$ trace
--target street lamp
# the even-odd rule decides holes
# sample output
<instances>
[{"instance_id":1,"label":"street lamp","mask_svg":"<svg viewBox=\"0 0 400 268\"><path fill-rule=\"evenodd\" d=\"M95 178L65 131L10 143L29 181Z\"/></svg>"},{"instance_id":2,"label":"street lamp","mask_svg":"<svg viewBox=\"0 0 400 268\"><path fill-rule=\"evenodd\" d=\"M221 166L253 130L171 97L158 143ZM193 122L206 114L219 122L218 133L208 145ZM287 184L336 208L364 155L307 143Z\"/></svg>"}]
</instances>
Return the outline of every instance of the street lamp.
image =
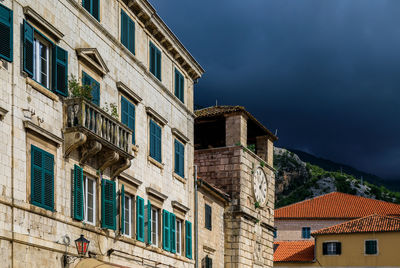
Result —
<instances>
[{"instance_id":1,"label":"street lamp","mask_svg":"<svg viewBox=\"0 0 400 268\"><path fill-rule=\"evenodd\" d=\"M90 242L90 241L84 238L84 234L83 236L81 233L80 238L76 239L75 242L78 253L78 254L80 257L84 257L86 254L87 253Z\"/></svg>"}]
</instances>

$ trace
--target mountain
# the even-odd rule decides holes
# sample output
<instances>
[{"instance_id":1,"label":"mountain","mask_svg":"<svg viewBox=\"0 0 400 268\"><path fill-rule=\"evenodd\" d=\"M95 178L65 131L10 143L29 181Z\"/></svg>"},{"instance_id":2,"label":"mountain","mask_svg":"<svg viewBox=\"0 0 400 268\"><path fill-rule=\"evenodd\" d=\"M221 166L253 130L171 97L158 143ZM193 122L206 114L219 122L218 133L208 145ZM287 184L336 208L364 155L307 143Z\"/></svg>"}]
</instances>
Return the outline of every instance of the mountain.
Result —
<instances>
[{"instance_id":1,"label":"mountain","mask_svg":"<svg viewBox=\"0 0 400 268\"><path fill-rule=\"evenodd\" d=\"M377 176L363 172L349 166L336 163L332 161L316 157L307 153L295 150L290 150L274 147L274 166L276 170L276 208L280 207L311 198L331 192L337 191L391 202L400 203L400 193L386 188L385 180Z\"/></svg>"}]
</instances>

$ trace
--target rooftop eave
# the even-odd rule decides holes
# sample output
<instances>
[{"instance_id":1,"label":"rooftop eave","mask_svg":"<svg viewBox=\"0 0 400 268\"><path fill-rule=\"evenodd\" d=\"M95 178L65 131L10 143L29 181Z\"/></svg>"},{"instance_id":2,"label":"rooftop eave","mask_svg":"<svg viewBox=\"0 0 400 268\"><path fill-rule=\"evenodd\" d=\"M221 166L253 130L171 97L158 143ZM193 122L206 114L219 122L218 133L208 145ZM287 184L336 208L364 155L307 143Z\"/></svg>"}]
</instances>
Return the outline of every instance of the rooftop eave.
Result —
<instances>
[{"instance_id":1,"label":"rooftop eave","mask_svg":"<svg viewBox=\"0 0 400 268\"><path fill-rule=\"evenodd\" d=\"M144 24L146 28L156 40L158 40L165 49L167 50L180 66L194 81L201 77L204 72L204 70L200 65L183 45L180 41L168 27L165 23L156 12L156 11L147 0L128 0L128 6L133 10L136 15Z\"/></svg>"}]
</instances>

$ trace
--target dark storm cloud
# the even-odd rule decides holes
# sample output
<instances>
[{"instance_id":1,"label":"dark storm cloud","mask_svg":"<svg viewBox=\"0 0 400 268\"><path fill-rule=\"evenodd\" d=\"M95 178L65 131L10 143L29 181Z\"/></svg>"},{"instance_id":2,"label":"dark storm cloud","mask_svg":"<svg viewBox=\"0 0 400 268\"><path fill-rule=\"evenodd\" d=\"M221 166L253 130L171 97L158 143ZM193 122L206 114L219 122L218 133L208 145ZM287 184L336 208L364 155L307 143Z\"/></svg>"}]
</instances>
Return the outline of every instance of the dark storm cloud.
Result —
<instances>
[{"instance_id":1,"label":"dark storm cloud","mask_svg":"<svg viewBox=\"0 0 400 268\"><path fill-rule=\"evenodd\" d=\"M336 0L332 1L310 0L216 0L193 1L171 0L150 0L160 15L205 69L206 73L197 86L195 94L196 104L204 106L214 105L218 99L218 104L243 105L273 131L278 128L279 146L302 149L322 157L352 165L360 169L386 176L400 176L400 74L400 0Z\"/></svg>"}]
</instances>

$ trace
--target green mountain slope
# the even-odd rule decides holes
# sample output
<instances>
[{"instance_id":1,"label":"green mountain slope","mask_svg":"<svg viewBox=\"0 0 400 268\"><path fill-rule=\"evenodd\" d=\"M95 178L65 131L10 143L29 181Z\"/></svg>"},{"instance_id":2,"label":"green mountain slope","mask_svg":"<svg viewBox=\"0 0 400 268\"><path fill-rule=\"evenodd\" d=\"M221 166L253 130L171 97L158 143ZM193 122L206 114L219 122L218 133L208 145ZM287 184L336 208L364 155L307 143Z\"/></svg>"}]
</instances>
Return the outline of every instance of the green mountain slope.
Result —
<instances>
[{"instance_id":1,"label":"green mountain slope","mask_svg":"<svg viewBox=\"0 0 400 268\"><path fill-rule=\"evenodd\" d=\"M276 177L276 206L277 208L331 192L336 191L377 199L391 202L400 203L400 193L388 189L382 185L383 180L378 177L374 179L373 175L369 174L358 171L359 177L350 173L356 169L351 167L338 164L327 160L313 161L313 163L306 163L303 158L310 160L314 160L309 154L305 156L300 153L300 158L296 153L280 148L274 148L274 166L277 170ZM361 176L365 177L363 181L359 180ZM318 162L321 166L314 164Z\"/></svg>"}]
</instances>

